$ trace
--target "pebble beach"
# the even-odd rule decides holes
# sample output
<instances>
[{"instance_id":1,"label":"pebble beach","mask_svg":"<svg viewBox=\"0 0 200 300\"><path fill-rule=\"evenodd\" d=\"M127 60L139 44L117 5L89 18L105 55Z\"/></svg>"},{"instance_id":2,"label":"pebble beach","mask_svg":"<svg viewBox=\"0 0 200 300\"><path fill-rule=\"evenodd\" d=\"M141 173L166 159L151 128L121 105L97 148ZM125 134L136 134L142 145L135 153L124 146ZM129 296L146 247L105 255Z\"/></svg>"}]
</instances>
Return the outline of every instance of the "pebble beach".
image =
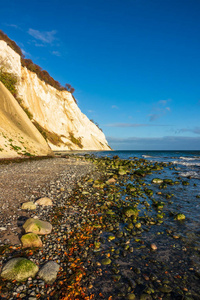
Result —
<instances>
[{"instance_id":1,"label":"pebble beach","mask_svg":"<svg viewBox=\"0 0 200 300\"><path fill-rule=\"evenodd\" d=\"M0 165L1 182L0 187L0 271L3 275L6 264L13 259L23 258L33 262L37 269L36 274L20 281L15 279L10 280L4 277L0 276L0 291L1 299L67 299L98 299L118 300L145 299L200 299L200 249L197 242L199 238L198 233L194 237L189 236L185 237L185 215L171 210L173 195L169 193L168 187L174 185L186 186L186 181L180 178L176 180L160 178L165 169L173 169L172 165L164 163L153 163L143 159L135 158L131 160L120 159L117 155L112 158L104 157L98 158L93 156L61 155L51 158L18 162L13 161ZM25 233L24 225L28 219L47 221L52 227L52 231L40 236L42 244L38 247L24 247L22 237ZM51 199L53 205L47 206L37 205L32 209L22 209L24 203L31 202L35 204L37 200L44 197Z\"/></svg>"}]
</instances>

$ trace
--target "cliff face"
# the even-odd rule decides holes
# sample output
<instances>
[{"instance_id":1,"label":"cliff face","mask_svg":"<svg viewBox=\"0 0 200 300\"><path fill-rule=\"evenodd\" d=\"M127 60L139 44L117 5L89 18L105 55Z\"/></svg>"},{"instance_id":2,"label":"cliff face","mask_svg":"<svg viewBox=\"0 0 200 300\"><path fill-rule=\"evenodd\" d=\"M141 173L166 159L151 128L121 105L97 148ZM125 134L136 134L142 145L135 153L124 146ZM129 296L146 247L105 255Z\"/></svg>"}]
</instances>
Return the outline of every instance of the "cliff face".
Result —
<instances>
[{"instance_id":1,"label":"cliff face","mask_svg":"<svg viewBox=\"0 0 200 300\"><path fill-rule=\"evenodd\" d=\"M7 71L16 75L18 79L17 87L18 93L18 97L22 98L22 103L32 115L32 121L48 139L48 142L52 150L110 150L104 135L102 131L81 112L70 93L66 91L60 91L40 80L35 73L32 72L21 66L20 56L11 49L4 41L0 41L0 64L3 58L6 62Z\"/></svg>"},{"instance_id":2,"label":"cliff face","mask_svg":"<svg viewBox=\"0 0 200 300\"><path fill-rule=\"evenodd\" d=\"M0 81L0 158L6 158L19 157L23 155L31 155L42 156L51 155L52 152L47 144L45 140L32 123L26 114L20 106L16 100Z\"/></svg>"}]
</instances>

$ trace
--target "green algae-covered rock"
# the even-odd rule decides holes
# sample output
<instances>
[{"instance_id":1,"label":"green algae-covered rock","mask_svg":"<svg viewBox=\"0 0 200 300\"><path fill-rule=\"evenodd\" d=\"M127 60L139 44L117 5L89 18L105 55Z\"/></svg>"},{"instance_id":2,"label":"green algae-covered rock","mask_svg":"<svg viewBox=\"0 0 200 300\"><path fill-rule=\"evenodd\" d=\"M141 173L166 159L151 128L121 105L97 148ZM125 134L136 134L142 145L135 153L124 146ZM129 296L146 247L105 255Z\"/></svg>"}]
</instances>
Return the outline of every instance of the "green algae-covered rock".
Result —
<instances>
[{"instance_id":1,"label":"green algae-covered rock","mask_svg":"<svg viewBox=\"0 0 200 300\"><path fill-rule=\"evenodd\" d=\"M111 264L112 260L111 262L111 259L107 258L103 259L102 259L101 263L103 264L101 265L107 265Z\"/></svg>"},{"instance_id":2,"label":"green algae-covered rock","mask_svg":"<svg viewBox=\"0 0 200 300\"><path fill-rule=\"evenodd\" d=\"M154 178L153 180L152 178L152 183L158 184L162 184L163 182L163 180L158 178Z\"/></svg>"},{"instance_id":3,"label":"green algae-covered rock","mask_svg":"<svg viewBox=\"0 0 200 300\"><path fill-rule=\"evenodd\" d=\"M163 182L167 184L172 185L174 184L172 179L164 179Z\"/></svg>"},{"instance_id":4,"label":"green algae-covered rock","mask_svg":"<svg viewBox=\"0 0 200 300\"><path fill-rule=\"evenodd\" d=\"M135 224L135 226L137 229L141 228L141 222L140 224L139 222Z\"/></svg>"},{"instance_id":5,"label":"green algae-covered rock","mask_svg":"<svg viewBox=\"0 0 200 300\"><path fill-rule=\"evenodd\" d=\"M164 285L166 286L163 286L159 287L159 291L161 291L163 293L168 293L172 292L172 288L171 287Z\"/></svg>"},{"instance_id":6,"label":"green algae-covered rock","mask_svg":"<svg viewBox=\"0 0 200 300\"><path fill-rule=\"evenodd\" d=\"M51 233L52 229L52 225L48 222L37 219L30 218L24 223L23 227L26 233L27 233L31 232L36 234L43 235Z\"/></svg>"},{"instance_id":7,"label":"green algae-covered rock","mask_svg":"<svg viewBox=\"0 0 200 300\"><path fill-rule=\"evenodd\" d=\"M180 213L178 214L173 218L176 220L185 220L185 218L186 218L184 214Z\"/></svg>"},{"instance_id":8,"label":"green algae-covered rock","mask_svg":"<svg viewBox=\"0 0 200 300\"><path fill-rule=\"evenodd\" d=\"M119 169L118 172L118 174L122 176L122 175L126 175L127 171L123 169Z\"/></svg>"},{"instance_id":9,"label":"green algae-covered rock","mask_svg":"<svg viewBox=\"0 0 200 300\"><path fill-rule=\"evenodd\" d=\"M153 196L153 190L146 188L145 191L145 193L149 196Z\"/></svg>"},{"instance_id":10,"label":"green algae-covered rock","mask_svg":"<svg viewBox=\"0 0 200 300\"><path fill-rule=\"evenodd\" d=\"M182 185L187 186L185 185L189 185L189 182L188 181L184 181L183 180Z\"/></svg>"},{"instance_id":11,"label":"green algae-covered rock","mask_svg":"<svg viewBox=\"0 0 200 300\"><path fill-rule=\"evenodd\" d=\"M14 258L8 261L4 267L3 268L1 275L2 278L9 280L25 281L27 278L31 277L35 277L35 276L39 269L37 265L31 261L27 259L22 257L17 257L19 258Z\"/></svg>"},{"instance_id":12,"label":"green algae-covered rock","mask_svg":"<svg viewBox=\"0 0 200 300\"><path fill-rule=\"evenodd\" d=\"M137 217L138 215L138 210L136 208L130 207L128 207L124 209L124 215L129 218L129 217L134 216L132 217Z\"/></svg>"},{"instance_id":13,"label":"green algae-covered rock","mask_svg":"<svg viewBox=\"0 0 200 300\"><path fill-rule=\"evenodd\" d=\"M36 208L36 204L30 201L31 202L27 202L23 203L21 208L24 210L29 210L27 209L31 210L35 210Z\"/></svg>"},{"instance_id":14,"label":"green algae-covered rock","mask_svg":"<svg viewBox=\"0 0 200 300\"><path fill-rule=\"evenodd\" d=\"M136 298L135 294L131 293L132 294L128 294L128 298L126 299L131 300L137 299Z\"/></svg>"},{"instance_id":15,"label":"green algae-covered rock","mask_svg":"<svg viewBox=\"0 0 200 300\"><path fill-rule=\"evenodd\" d=\"M41 247L43 246L42 242L40 238L37 234L33 233L30 233L26 234L21 237L21 241L23 248L34 247Z\"/></svg>"},{"instance_id":16,"label":"green algae-covered rock","mask_svg":"<svg viewBox=\"0 0 200 300\"><path fill-rule=\"evenodd\" d=\"M109 235L111 236L108 236L107 240L110 241L114 240L115 238L115 236L113 235Z\"/></svg>"}]
</instances>

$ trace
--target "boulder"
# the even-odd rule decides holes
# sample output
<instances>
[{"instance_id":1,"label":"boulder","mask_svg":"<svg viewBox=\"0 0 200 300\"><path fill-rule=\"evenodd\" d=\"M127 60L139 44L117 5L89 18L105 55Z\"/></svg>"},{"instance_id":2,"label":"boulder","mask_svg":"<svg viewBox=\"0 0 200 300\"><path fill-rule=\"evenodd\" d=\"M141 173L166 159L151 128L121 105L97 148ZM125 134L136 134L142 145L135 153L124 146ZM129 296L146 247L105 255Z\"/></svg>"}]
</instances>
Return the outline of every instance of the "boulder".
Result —
<instances>
[{"instance_id":1,"label":"boulder","mask_svg":"<svg viewBox=\"0 0 200 300\"><path fill-rule=\"evenodd\" d=\"M176 220L185 220L185 218L186 218L184 214L180 213L179 213L173 218Z\"/></svg>"},{"instance_id":2,"label":"boulder","mask_svg":"<svg viewBox=\"0 0 200 300\"><path fill-rule=\"evenodd\" d=\"M33 233L30 233L26 234L21 237L21 241L23 248L34 247L41 247L43 246L42 242L40 238L37 234Z\"/></svg>"},{"instance_id":3,"label":"boulder","mask_svg":"<svg viewBox=\"0 0 200 300\"><path fill-rule=\"evenodd\" d=\"M163 182L163 180L158 178L154 178L153 180L152 178L152 183L158 184L162 184Z\"/></svg>"},{"instance_id":4,"label":"boulder","mask_svg":"<svg viewBox=\"0 0 200 300\"><path fill-rule=\"evenodd\" d=\"M113 184L117 181L115 180L117 179L111 178L107 180L106 183L109 184Z\"/></svg>"},{"instance_id":5,"label":"boulder","mask_svg":"<svg viewBox=\"0 0 200 300\"><path fill-rule=\"evenodd\" d=\"M52 200L51 199L47 197L44 197L39 199L34 203L41 206L52 206L53 204Z\"/></svg>"},{"instance_id":6,"label":"boulder","mask_svg":"<svg viewBox=\"0 0 200 300\"><path fill-rule=\"evenodd\" d=\"M33 202L29 201L31 202L27 202L23 203L21 208L24 210L29 210L27 209L32 210L36 209L36 206Z\"/></svg>"},{"instance_id":7,"label":"boulder","mask_svg":"<svg viewBox=\"0 0 200 300\"><path fill-rule=\"evenodd\" d=\"M45 282L49 284L53 283L56 279L58 271L60 266L56 262L50 261L49 261L41 268L38 274L41 279L45 281Z\"/></svg>"},{"instance_id":8,"label":"boulder","mask_svg":"<svg viewBox=\"0 0 200 300\"><path fill-rule=\"evenodd\" d=\"M130 207L128 207L124 209L124 215L129 218L129 217L134 216L132 217L137 217L138 215L138 210L136 208Z\"/></svg>"},{"instance_id":9,"label":"boulder","mask_svg":"<svg viewBox=\"0 0 200 300\"><path fill-rule=\"evenodd\" d=\"M2 278L9 280L25 281L27 278L31 277L35 277L35 276L39 269L37 265L31 261L27 259L22 257L17 257L19 258L14 258L8 261L4 267L3 268L1 275Z\"/></svg>"},{"instance_id":10,"label":"boulder","mask_svg":"<svg viewBox=\"0 0 200 300\"><path fill-rule=\"evenodd\" d=\"M44 221L37 219L30 218L24 223L23 227L26 233L30 233L30 232L41 235L50 234L52 230L52 226L49 222L45 221Z\"/></svg>"}]
</instances>

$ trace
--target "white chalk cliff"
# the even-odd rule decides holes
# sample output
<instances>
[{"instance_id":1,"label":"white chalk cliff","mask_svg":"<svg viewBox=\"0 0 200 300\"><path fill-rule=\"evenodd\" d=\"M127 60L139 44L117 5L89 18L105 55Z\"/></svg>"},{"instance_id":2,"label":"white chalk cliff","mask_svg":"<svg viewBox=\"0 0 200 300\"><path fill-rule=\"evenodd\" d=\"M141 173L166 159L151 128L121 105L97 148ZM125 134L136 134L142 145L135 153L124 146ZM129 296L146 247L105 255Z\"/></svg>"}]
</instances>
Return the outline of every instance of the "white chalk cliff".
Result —
<instances>
[{"instance_id":1,"label":"white chalk cliff","mask_svg":"<svg viewBox=\"0 0 200 300\"><path fill-rule=\"evenodd\" d=\"M0 158L11 158L20 157L26 155L44 156L51 155L52 152L45 140L39 132L32 123L26 114L12 95L0 81Z\"/></svg>"},{"instance_id":2,"label":"white chalk cliff","mask_svg":"<svg viewBox=\"0 0 200 300\"><path fill-rule=\"evenodd\" d=\"M21 65L21 57L2 40L0 40L0 67L2 62L6 63L6 71L13 74L18 77L17 87L18 95L22 100L23 106L27 108L33 117L32 120L33 124L39 125L46 134L48 143L52 150L110 150L104 134L101 130L82 113L73 98L71 93L64 91L60 91L40 80L37 75Z\"/></svg>"}]
</instances>

